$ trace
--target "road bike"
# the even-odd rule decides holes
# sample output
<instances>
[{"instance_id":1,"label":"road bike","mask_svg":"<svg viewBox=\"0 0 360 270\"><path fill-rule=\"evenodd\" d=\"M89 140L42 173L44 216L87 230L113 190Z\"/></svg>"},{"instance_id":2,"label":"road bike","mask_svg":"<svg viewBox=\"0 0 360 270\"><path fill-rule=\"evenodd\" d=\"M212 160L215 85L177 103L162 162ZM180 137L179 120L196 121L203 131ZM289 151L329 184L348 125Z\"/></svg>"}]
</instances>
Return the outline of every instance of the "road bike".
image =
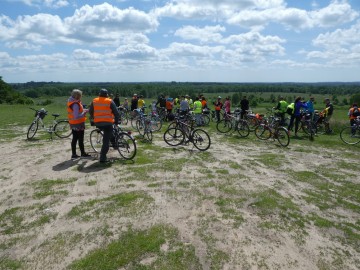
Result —
<instances>
[{"instance_id":1,"label":"road bike","mask_svg":"<svg viewBox=\"0 0 360 270\"><path fill-rule=\"evenodd\" d=\"M341 139L344 143L352 145L360 143L360 116L358 116L355 120L353 125L352 126L348 126L343 128L340 133L340 137Z\"/></svg>"},{"instance_id":2,"label":"road bike","mask_svg":"<svg viewBox=\"0 0 360 270\"><path fill-rule=\"evenodd\" d=\"M135 140L132 136L130 132L124 131L121 127L117 125L113 125L113 135L112 133L113 138L111 139L112 143L112 147L118 151L121 157L127 160L131 160L135 157L137 152L137 148ZM90 142L91 146L95 152L100 153L103 142L103 132L99 128L93 129L90 134Z\"/></svg>"},{"instance_id":3,"label":"road bike","mask_svg":"<svg viewBox=\"0 0 360 270\"><path fill-rule=\"evenodd\" d=\"M177 146L182 144L186 144L190 142L200 151L204 151L208 150L211 144L211 139L207 132L203 130L198 128L194 128L194 120L189 124L181 119L185 116L181 117L175 117L175 125L173 124L164 132L163 138L166 143L171 146Z\"/></svg>"},{"instance_id":4,"label":"road bike","mask_svg":"<svg viewBox=\"0 0 360 270\"><path fill-rule=\"evenodd\" d=\"M48 126L46 126L43 120L48 113L43 107L39 110L33 108L29 108L34 111L35 111L35 115L34 119L30 125L27 132L27 139L32 139L35 135L39 129L39 127L46 132L50 133L51 139L53 133L60 138L67 138L71 136L72 132L70 126L69 121L65 119L58 120L57 117L61 116L59 115L61 114L51 114L54 118L52 123Z\"/></svg>"},{"instance_id":5,"label":"road bike","mask_svg":"<svg viewBox=\"0 0 360 270\"><path fill-rule=\"evenodd\" d=\"M263 140L267 140L271 138L278 141L281 146L285 147L289 145L290 140L289 136L288 131L287 129L281 126L280 127L281 118L280 118L272 116L271 115L270 120L266 120L255 128L255 134L258 139Z\"/></svg>"},{"instance_id":6,"label":"road bike","mask_svg":"<svg viewBox=\"0 0 360 270\"><path fill-rule=\"evenodd\" d=\"M229 114L226 112L224 112L224 116L223 119L218 122L216 126L217 130L221 133L227 133L231 131L232 130L237 131L240 136L242 137L246 137L249 135L250 131L248 124L246 120L240 119L240 113L238 112L233 115Z\"/></svg>"}]
</instances>

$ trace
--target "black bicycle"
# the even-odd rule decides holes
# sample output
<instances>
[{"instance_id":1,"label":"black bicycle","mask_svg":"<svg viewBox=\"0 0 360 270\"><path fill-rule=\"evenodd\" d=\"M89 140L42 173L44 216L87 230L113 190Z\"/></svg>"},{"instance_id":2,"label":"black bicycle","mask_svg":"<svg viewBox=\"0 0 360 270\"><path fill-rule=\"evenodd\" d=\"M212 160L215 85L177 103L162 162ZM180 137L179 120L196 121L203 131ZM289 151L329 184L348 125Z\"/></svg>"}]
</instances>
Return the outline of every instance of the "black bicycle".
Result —
<instances>
[{"instance_id":1,"label":"black bicycle","mask_svg":"<svg viewBox=\"0 0 360 270\"><path fill-rule=\"evenodd\" d=\"M360 116L358 116L355 120L354 124L352 126L348 126L343 128L340 133L340 137L341 139L344 143L352 145L360 143Z\"/></svg>"},{"instance_id":2,"label":"black bicycle","mask_svg":"<svg viewBox=\"0 0 360 270\"><path fill-rule=\"evenodd\" d=\"M57 120L57 117L61 116L59 115L61 114L51 114L54 118L52 123L48 126L46 126L43 120L48 113L43 107L39 110L33 108L29 108L34 111L35 111L35 114L33 122L30 125L27 132L27 139L32 139L38 131L39 127L50 134L51 138L53 133L60 138L67 138L71 136L72 132L70 126L69 121L65 119Z\"/></svg>"},{"instance_id":3,"label":"black bicycle","mask_svg":"<svg viewBox=\"0 0 360 270\"><path fill-rule=\"evenodd\" d=\"M136 156L137 150L135 139L127 132L122 130L120 126L114 125L113 128L113 138L112 147L118 151L121 157L127 160L132 160ZM104 132L97 128L90 132L90 144L94 151L99 153L101 150L103 139L103 133Z\"/></svg>"},{"instance_id":4,"label":"black bicycle","mask_svg":"<svg viewBox=\"0 0 360 270\"><path fill-rule=\"evenodd\" d=\"M203 151L208 150L211 144L211 139L207 132L203 130L198 128L194 129L194 120L189 124L181 119L181 117L176 117L174 122L165 132L163 136L164 140L168 145L172 146L176 146L187 143L191 142L198 150Z\"/></svg>"}]
</instances>

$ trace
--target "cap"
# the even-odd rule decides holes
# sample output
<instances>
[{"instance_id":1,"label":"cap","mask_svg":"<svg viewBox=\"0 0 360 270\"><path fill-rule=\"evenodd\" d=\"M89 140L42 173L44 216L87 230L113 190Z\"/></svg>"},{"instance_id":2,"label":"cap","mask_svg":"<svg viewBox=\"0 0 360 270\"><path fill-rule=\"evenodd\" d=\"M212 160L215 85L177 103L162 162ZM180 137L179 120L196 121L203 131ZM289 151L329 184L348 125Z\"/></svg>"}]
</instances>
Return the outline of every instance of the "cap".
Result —
<instances>
[{"instance_id":1,"label":"cap","mask_svg":"<svg viewBox=\"0 0 360 270\"><path fill-rule=\"evenodd\" d=\"M137 94L132 95L135 96L137 96Z\"/></svg>"},{"instance_id":2,"label":"cap","mask_svg":"<svg viewBox=\"0 0 360 270\"><path fill-rule=\"evenodd\" d=\"M218 98L221 98L221 96L218 96Z\"/></svg>"},{"instance_id":3,"label":"cap","mask_svg":"<svg viewBox=\"0 0 360 270\"><path fill-rule=\"evenodd\" d=\"M108 91L105 89L101 89L99 93L99 96L106 97L108 96Z\"/></svg>"}]
</instances>

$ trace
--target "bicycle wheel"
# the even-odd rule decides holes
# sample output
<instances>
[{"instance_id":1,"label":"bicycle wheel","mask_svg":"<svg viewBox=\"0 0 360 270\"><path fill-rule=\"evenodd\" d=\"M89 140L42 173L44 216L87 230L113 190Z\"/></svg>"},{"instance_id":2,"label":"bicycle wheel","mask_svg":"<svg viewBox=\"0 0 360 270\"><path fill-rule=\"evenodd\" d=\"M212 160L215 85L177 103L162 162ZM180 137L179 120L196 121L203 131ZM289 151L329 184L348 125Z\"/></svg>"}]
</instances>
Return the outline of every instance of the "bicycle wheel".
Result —
<instances>
[{"instance_id":1,"label":"bicycle wheel","mask_svg":"<svg viewBox=\"0 0 360 270\"><path fill-rule=\"evenodd\" d=\"M289 145L290 139L288 134L288 130L287 129L283 127L280 127L275 130L275 134L274 135L275 137L278 141L281 146L285 147Z\"/></svg>"},{"instance_id":2,"label":"bicycle wheel","mask_svg":"<svg viewBox=\"0 0 360 270\"><path fill-rule=\"evenodd\" d=\"M158 116L151 116L151 130L155 132L160 130L162 127L162 121L160 117Z\"/></svg>"},{"instance_id":3,"label":"bicycle wheel","mask_svg":"<svg viewBox=\"0 0 360 270\"><path fill-rule=\"evenodd\" d=\"M131 125L133 129L137 130L137 128L136 123L139 119L138 115L136 115L132 117L131 120Z\"/></svg>"},{"instance_id":4,"label":"bicycle wheel","mask_svg":"<svg viewBox=\"0 0 360 270\"><path fill-rule=\"evenodd\" d=\"M55 135L59 137L60 138L67 138L71 136L72 132L70 125L68 120L61 120L57 122L57 123L54 127L54 131Z\"/></svg>"},{"instance_id":5,"label":"bicycle wheel","mask_svg":"<svg viewBox=\"0 0 360 270\"><path fill-rule=\"evenodd\" d=\"M127 160L130 160L134 158L137 152L137 149L135 141L130 135L124 132L120 132L117 136L116 141L117 150L121 156L122 157Z\"/></svg>"},{"instance_id":6,"label":"bicycle wheel","mask_svg":"<svg viewBox=\"0 0 360 270\"><path fill-rule=\"evenodd\" d=\"M350 126L343 128L340 133L340 137L341 139L344 143L352 145L357 144L360 142L360 128L358 127L353 127Z\"/></svg>"},{"instance_id":7,"label":"bicycle wheel","mask_svg":"<svg viewBox=\"0 0 360 270\"><path fill-rule=\"evenodd\" d=\"M122 125L127 125L128 123L128 118L127 113L126 113L123 111L121 111L120 114L120 121Z\"/></svg>"},{"instance_id":8,"label":"bicycle wheel","mask_svg":"<svg viewBox=\"0 0 360 270\"><path fill-rule=\"evenodd\" d=\"M140 119L139 118L136 122L136 128L140 135L143 136L145 132L145 125L144 120Z\"/></svg>"},{"instance_id":9,"label":"bicycle wheel","mask_svg":"<svg viewBox=\"0 0 360 270\"><path fill-rule=\"evenodd\" d=\"M244 138L248 136L250 132L249 126L248 125L246 121L244 120L240 120L240 121L236 123L236 130L237 130L239 135Z\"/></svg>"},{"instance_id":10,"label":"bicycle wheel","mask_svg":"<svg viewBox=\"0 0 360 270\"><path fill-rule=\"evenodd\" d=\"M210 116L208 115L203 115L202 118L203 116L203 121L205 126L208 126L210 122Z\"/></svg>"},{"instance_id":11,"label":"bicycle wheel","mask_svg":"<svg viewBox=\"0 0 360 270\"><path fill-rule=\"evenodd\" d=\"M38 121L36 120L32 122L28 129L27 134L27 139L32 139L35 135L38 129Z\"/></svg>"},{"instance_id":12,"label":"bicycle wheel","mask_svg":"<svg viewBox=\"0 0 360 270\"><path fill-rule=\"evenodd\" d=\"M211 141L210 137L207 132L201 129L196 129L192 132L191 136L193 145L199 150L201 151L205 151L210 148L211 143Z\"/></svg>"},{"instance_id":13,"label":"bicycle wheel","mask_svg":"<svg viewBox=\"0 0 360 270\"><path fill-rule=\"evenodd\" d=\"M255 134L258 139L265 140L269 139L271 136L271 131L269 127L263 124L259 124L255 129Z\"/></svg>"},{"instance_id":14,"label":"bicycle wheel","mask_svg":"<svg viewBox=\"0 0 360 270\"><path fill-rule=\"evenodd\" d=\"M94 129L96 130L92 130L90 134L90 144L94 151L96 152L100 152L103 142L103 132L98 129Z\"/></svg>"},{"instance_id":15,"label":"bicycle wheel","mask_svg":"<svg viewBox=\"0 0 360 270\"><path fill-rule=\"evenodd\" d=\"M172 146L177 146L183 143L185 139L185 135L184 135L183 131L177 128L170 128L166 130L163 136L164 141L169 145Z\"/></svg>"},{"instance_id":16,"label":"bicycle wheel","mask_svg":"<svg viewBox=\"0 0 360 270\"><path fill-rule=\"evenodd\" d=\"M249 128L250 131L254 131L255 129L259 124L259 120L257 118L253 117L252 118L248 118L247 121Z\"/></svg>"},{"instance_id":17,"label":"bicycle wheel","mask_svg":"<svg viewBox=\"0 0 360 270\"><path fill-rule=\"evenodd\" d=\"M217 130L221 133L225 133L229 132L232 128L232 124L230 120L227 120L223 119L219 121L216 126Z\"/></svg>"},{"instance_id":18,"label":"bicycle wheel","mask_svg":"<svg viewBox=\"0 0 360 270\"><path fill-rule=\"evenodd\" d=\"M153 136L152 131L150 128L148 131L147 129L144 133L144 137L148 142L152 142Z\"/></svg>"}]
</instances>

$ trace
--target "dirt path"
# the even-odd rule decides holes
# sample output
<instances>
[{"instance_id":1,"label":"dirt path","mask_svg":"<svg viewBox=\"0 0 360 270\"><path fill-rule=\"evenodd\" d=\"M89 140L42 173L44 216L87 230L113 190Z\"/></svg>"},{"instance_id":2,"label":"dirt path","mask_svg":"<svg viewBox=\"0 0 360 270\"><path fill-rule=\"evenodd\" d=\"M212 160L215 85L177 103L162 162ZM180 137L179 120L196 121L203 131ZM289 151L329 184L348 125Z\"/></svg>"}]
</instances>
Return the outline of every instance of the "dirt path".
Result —
<instances>
[{"instance_id":1,"label":"dirt path","mask_svg":"<svg viewBox=\"0 0 360 270\"><path fill-rule=\"evenodd\" d=\"M182 242L193 246L203 269L289 269L359 269L359 199L343 193L351 187L358 189L360 183L358 167L351 157L351 150L318 149L314 148L305 149L293 143L286 150L270 142L232 138L217 134L212 136L213 144L208 152L189 151L190 147L182 147L175 151L163 142L160 135L156 136L152 146L138 141L138 162L127 164L116 161L110 166L99 166L96 155L89 159L70 160L70 140L36 141L30 142L22 139L0 143L0 150L2 154L0 180L1 198L0 202L1 228L0 240L3 244L0 257L23 261L27 269L64 269L70 262L115 239L130 227L144 229L159 223L170 225L178 230ZM105 218L93 216L85 220L72 219L67 216L71 210L82 202L111 196L125 192L144 192L151 200L150 206L136 213L115 213ZM349 239L346 227L352 230L356 237ZM61 182L56 187L48 184L57 180ZM116 152L112 150L109 156L117 158ZM103 231L105 226L112 234L107 234ZM15 214L7 213L11 208Z\"/></svg>"}]
</instances>

